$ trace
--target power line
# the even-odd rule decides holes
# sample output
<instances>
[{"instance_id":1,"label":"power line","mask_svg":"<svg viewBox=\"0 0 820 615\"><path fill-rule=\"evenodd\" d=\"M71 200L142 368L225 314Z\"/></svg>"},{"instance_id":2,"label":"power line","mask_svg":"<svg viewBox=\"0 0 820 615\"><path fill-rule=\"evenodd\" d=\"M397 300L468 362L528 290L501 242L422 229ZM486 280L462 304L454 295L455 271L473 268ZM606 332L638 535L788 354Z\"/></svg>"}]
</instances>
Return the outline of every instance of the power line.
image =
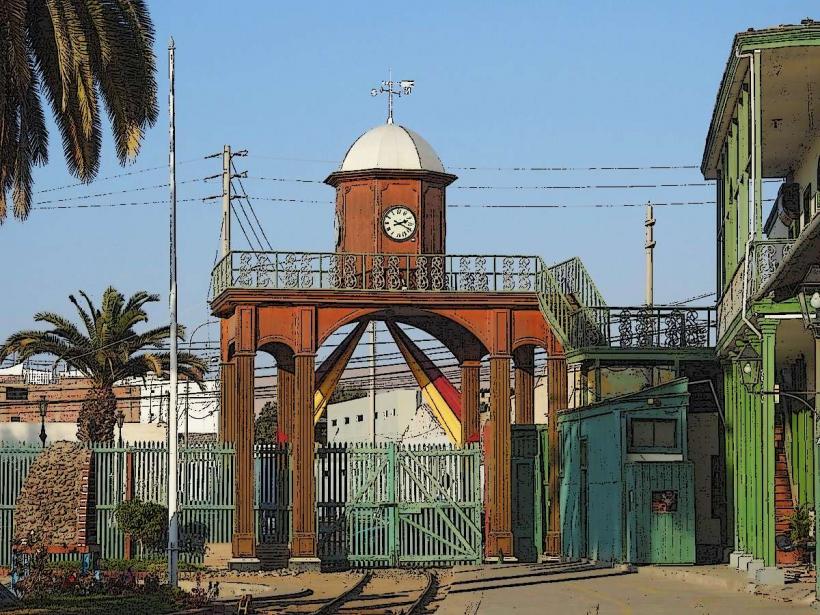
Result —
<instances>
[{"instance_id":1,"label":"power line","mask_svg":"<svg viewBox=\"0 0 820 615\"><path fill-rule=\"evenodd\" d=\"M168 187L169 183L163 183L150 186L145 186L92 194L67 197L42 201L38 201L35 205L42 205L52 203L68 202L82 200L99 197L109 196L119 194L149 190ZM178 182L178 184L183 184L204 181L204 178L195 178Z\"/></svg>"},{"instance_id":2,"label":"power line","mask_svg":"<svg viewBox=\"0 0 820 615\"><path fill-rule=\"evenodd\" d=\"M150 167L116 174L94 179L93 182L100 182L123 177L136 175L159 170L167 170L167 165L159 165L161 166ZM89 186L91 182L77 182L75 183L52 187L37 191L33 194L39 194L77 187ZM177 165L187 164L204 160L206 157L201 157L178 162Z\"/></svg>"},{"instance_id":3,"label":"power line","mask_svg":"<svg viewBox=\"0 0 820 615\"><path fill-rule=\"evenodd\" d=\"M54 205L46 206L33 206L32 209L43 211L88 208L100 208L119 207L167 204L169 200L165 199L164 200L109 203L81 204ZM201 201L201 198L188 198L184 199L177 199L177 202L188 202Z\"/></svg>"},{"instance_id":4,"label":"power line","mask_svg":"<svg viewBox=\"0 0 820 615\"><path fill-rule=\"evenodd\" d=\"M243 184L241 175L237 172L232 159L231 161L231 166L236 174L238 182L242 191L244 197L247 201L252 214L270 250L274 250L259 220L246 190Z\"/></svg>"}]
</instances>

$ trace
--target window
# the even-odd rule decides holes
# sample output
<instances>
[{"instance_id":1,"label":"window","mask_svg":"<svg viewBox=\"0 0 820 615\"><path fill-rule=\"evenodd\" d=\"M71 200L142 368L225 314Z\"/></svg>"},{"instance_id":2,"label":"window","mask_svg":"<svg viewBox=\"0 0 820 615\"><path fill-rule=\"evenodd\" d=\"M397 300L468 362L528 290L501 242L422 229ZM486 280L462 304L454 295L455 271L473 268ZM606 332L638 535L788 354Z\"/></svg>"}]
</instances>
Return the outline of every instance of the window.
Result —
<instances>
[{"instance_id":1,"label":"window","mask_svg":"<svg viewBox=\"0 0 820 615\"><path fill-rule=\"evenodd\" d=\"M331 424L331 426L336 427L337 425L337 419L332 419Z\"/></svg>"},{"instance_id":2,"label":"window","mask_svg":"<svg viewBox=\"0 0 820 615\"><path fill-rule=\"evenodd\" d=\"M10 417L10 422L21 422L21 417L19 416L14 416Z\"/></svg>"},{"instance_id":3,"label":"window","mask_svg":"<svg viewBox=\"0 0 820 615\"><path fill-rule=\"evenodd\" d=\"M350 423L350 417L344 417L344 424L346 424L346 425Z\"/></svg>"},{"instance_id":4,"label":"window","mask_svg":"<svg viewBox=\"0 0 820 615\"><path fill-rule=\"evenodd\" d=\"M363 415L359 414L361 415L357 415L357 422L363 422L364 418Z\"/></svg>"},{"instance_id":5,"label":"window","mask_svg":"<svg viewBox=\"0 0 820 615\"><path fill-rule=\"evenodd\" d=\"M631 426L629 448L634 449L663 448L677 448L677 420L673 419L632 419Z\"/></svg>"},{"instance_id":6,"label":"window","mask_svg":"<svg viewBox=\"0 0 820 615\"><path fill-rule=\"evenodd\" d=\"M22 401L28 400L28 389L19 387L10 387L6 389L6 400Z\"/></svg>"},{"instance_id":7,"label":"window","mask_svg":"<svg viewBox=\"0 0 820 615\"><path fill-rule=\"evenodd\" d=\"M808 224L811 218L812 214L811 210L812 198L812 185L808 184L805 189L803 195L803 213L802 228L805 228Z\"/></svg>"}]
</instances>

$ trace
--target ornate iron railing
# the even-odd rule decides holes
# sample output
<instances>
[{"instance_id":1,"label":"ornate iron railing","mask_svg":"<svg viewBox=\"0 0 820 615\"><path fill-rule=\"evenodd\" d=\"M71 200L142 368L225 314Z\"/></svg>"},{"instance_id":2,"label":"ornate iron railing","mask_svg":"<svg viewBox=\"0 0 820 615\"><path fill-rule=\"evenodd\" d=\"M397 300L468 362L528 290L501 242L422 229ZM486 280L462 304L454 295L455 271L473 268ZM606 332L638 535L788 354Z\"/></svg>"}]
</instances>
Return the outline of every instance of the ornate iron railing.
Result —
<instances>
[{"instance_id":1,"label":"ornate iron railing","mask_svg":"<svg viewBox=\"0 0 820 615\"><path fill-rule=\"evenodd\" d=\"M228 288L251 288L268 289L390 291L421 292L488 292L537 293L540 307L564 342L573 310L560 286L540 257L519 255L419 255L233 251L217 263L212 273L212 289L214 298Z\"/></svg>"},{"instance_id":2,"label":"ornate iron railing","mask_svg":"<svg viewBox=\"0 0 820 615\"><path fill-rule=\"evenodd\" d=\"M570 337L572 346L577 348L600 347L634 348L639 349L704 348L714 346L716 338L715 331L716 323L715 308L707 307L664 306L640 307L613 307L606 306L581 310L574 314ZM591 318L586 312L595 312Z\"/></svg>"},{"instance_id":3,"label":"ornate iron railing","mask_svg":"<svg viewBox=\"0 0 820 615\"><path fill-rule=\"evenodd\" d=\"M757 292L774 274L794 243L794 239L767 239L753 242L750 248L750 261L747 268L745 261L745 256L741 258L729 284L718 303L718 323L717 334L719 339L725 332L742 310L748 310L751 306L751 302ZM743 305L744 293L744 284L746 284L746 306Z\"/></svg>"},{"instance_id":4,"label":"ornate iron railing","mask_svg":"<svg viewBox=\"0 0 820 615\"><path fill-rule=\"evenodd\" d=\"M606 302L579 257L574 257L548 267L559 287L567 295L572 295L581 307L599 307L606 306Z\"/></svg>"}]
</instances>

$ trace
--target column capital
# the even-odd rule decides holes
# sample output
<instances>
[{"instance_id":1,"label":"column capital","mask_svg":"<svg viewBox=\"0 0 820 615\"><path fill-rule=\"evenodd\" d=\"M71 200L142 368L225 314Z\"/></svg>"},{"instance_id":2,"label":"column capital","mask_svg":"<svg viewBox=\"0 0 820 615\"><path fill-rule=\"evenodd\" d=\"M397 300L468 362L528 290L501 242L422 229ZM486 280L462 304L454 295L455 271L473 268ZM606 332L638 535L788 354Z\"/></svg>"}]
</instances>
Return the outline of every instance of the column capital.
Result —
<instances>
[{"instance_id":1,"label":"column capital","mask_svg":"<svg viewBox=\"0 0 820 615\"><path fill-rule=\"evenodd\" d=\"M768 334L774 334L776 331L780 323L780 319L770 319L764 318L759 321L759 326L763 333Z\"/></svg>"},{"instance_id":2,"label":"column capital","mask_svg":"<svg viewBox=\"0 0 820 615\"><path fill-rule=\"evenodd\" d=\"M481 360L463 360L460 364L460 368L481 368Z\"/></svg>"}]
</instances>

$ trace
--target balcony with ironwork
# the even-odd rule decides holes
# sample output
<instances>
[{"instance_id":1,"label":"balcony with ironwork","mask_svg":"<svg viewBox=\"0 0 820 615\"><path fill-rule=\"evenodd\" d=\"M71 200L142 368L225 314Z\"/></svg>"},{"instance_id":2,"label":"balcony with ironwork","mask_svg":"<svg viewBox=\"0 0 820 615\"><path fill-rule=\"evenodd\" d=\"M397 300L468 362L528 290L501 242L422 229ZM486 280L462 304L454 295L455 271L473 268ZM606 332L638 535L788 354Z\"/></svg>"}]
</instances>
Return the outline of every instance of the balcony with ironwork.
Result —
<instances>
[{"instance_id":1,"label":"balcony with ironwork","mask_svg":"<svg viewBox=\"0 0 820 615\"><path fill-rule=\"evenodd\" d=\"M758 291L771 277L788 254L795 240L791 239L765 239L752 242L749 248L749 260L747 264L745 254L741 258L729 284L721 296L717 306L717 336L720 340L729 330L735 320L740 316L742 311L747 312L751 309L754 298Z\"/></svg>"},{"instance_id":2,"label":"balcony with ironwork","mask_svg":"<svg viewBox=\"0 0 820 615\"><path fill-rule=\"evenodd\" d=\"M716 340L716 311L714 307L656 306L631 306L627 307L605 306L582 308L573 314L570 336L574 349L610 349L624 351L660 351L670 353L691 350L707 350L714 347Z\"/></svg>"}]
</instances>

